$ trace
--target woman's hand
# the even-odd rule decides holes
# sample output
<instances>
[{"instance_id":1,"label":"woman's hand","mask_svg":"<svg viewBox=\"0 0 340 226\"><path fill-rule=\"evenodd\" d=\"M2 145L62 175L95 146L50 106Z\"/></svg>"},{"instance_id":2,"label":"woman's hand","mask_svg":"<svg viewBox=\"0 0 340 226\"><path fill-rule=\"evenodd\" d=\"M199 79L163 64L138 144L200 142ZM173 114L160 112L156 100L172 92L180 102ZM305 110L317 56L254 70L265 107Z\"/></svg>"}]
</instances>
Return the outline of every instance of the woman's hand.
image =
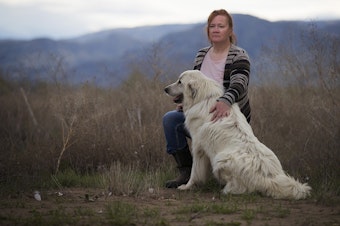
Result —
<instances>
[{"instance_id":1,"label":"woman's hand","mask_svg":"<svg viewBox=\"0 0 340 226\"><path fill-rule=\"evenodd\" d=\"M177 104L176 106L176 110L179 112L183 112L183 105L181 104Z\"/></svg>"},{"instance_id":2,"label":"woman's hand","mask_svg":"<svg viewBox=\"0 0 340 226\"><path fill-rule=\"evenodd\" d=\"M220 119L224 117L225 117L229 116L231 107L228 104L221 101L217 101L215 105L210 109L209 113L213 113L213 117L212 117L211 121L215 122Z\"/></svg>"}]
</instances>

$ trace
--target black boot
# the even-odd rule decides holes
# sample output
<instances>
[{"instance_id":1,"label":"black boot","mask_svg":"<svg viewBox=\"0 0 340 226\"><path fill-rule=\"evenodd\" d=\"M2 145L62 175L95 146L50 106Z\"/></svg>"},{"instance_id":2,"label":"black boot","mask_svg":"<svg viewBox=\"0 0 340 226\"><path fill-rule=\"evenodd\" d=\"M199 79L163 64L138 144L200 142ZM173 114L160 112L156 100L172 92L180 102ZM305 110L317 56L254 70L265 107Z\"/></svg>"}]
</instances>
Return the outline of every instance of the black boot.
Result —
<instances>
[{"instance_id":1,"label":"black boot","mask_svg":"<svg viewBox=\"0 0 340 226\"><path fill-rule=\"evenodd\" d=\"M176 179L172 180L166 182L166 188L176 188L181 185L187 183L190 178L191 171L192 165L192 158L191 153L188 146L183 149L178 151L174 154L173 155L175 159L180 173L178 177Z\"/></svg>"}]
</instances>

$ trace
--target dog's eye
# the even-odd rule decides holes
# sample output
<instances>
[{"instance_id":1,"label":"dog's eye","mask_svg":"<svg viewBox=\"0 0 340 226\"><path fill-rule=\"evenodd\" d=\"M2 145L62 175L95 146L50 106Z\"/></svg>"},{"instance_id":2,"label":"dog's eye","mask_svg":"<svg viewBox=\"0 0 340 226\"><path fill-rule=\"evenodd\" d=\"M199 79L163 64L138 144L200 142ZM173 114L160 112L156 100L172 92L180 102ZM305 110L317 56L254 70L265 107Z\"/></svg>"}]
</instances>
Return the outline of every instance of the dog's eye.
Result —
<instances>
[{"instance_id":1,"label":"dog's eye","mask_svg":"<svg viewBox=\"0 0 340 226\"><path fill-rule=\"evenodd\" d=\"M180 81L179 79L178 84L181 84L181 80Z\"/></svg>"}]
</instances>

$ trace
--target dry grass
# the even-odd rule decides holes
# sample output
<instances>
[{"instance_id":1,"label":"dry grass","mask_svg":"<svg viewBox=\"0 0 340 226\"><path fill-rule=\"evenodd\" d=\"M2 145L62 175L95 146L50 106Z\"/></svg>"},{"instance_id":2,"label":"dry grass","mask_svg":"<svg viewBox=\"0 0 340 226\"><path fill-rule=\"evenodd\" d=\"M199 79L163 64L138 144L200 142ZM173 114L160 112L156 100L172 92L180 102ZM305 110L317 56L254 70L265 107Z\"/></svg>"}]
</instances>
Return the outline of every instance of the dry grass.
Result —
<instances>
[{"instance_id":1,"label":"dry grass","mask_svg":"<svg viewBox=\"0 0 340 226\"><path fill-rule=\"evenodd\" d=\"M24 174L29 177L41 176L41 174L53 174L60 170L71 168L78 172L92 172L102 168L109 168L112 162L119 161L123 164L127 163L137 165L144 169L156 168L162 165L167 161L164 146L164 139L162 135L161 119L164 112L172 105L167 97L162 93L163 85L154 83L144 78L134 77L115 90L106 90L87 84L80 87L58 86L47 84L42 84L35 86L28 84L11 84L3 82L6 88L0 97L1 105L0 115L2 123L0 132L2 138L1 143L2 155L0 167L3 180L9 181ZM20 91L19 86L25 91L29 104L37 123L34 122Z\"/></svg>"},{"instance_id":2,"label":"dry grass","mask_svg":"<svg viewBox=\"0 0 340 226\"><path fill-rule=\"evenodd\" d=\"M340 147L340 120L339 116L340 108L340 59L339 55L340 45L339 39L335 37L325 36L315 34L316 30L312 27L310 32L303 34L300 43L285 42L276 49L267 50L259 66L258 73L263 85L252 88L251 96L254 116L252 121L252 125L256 134L265 144L273 149L281 161L283 166L290 174L298 177L303 180L309 180L314 190L324 194L331 191L339 195L339 185L340 181L339 168L340 157L339 153Z\"/></svg>"}]
</instances>

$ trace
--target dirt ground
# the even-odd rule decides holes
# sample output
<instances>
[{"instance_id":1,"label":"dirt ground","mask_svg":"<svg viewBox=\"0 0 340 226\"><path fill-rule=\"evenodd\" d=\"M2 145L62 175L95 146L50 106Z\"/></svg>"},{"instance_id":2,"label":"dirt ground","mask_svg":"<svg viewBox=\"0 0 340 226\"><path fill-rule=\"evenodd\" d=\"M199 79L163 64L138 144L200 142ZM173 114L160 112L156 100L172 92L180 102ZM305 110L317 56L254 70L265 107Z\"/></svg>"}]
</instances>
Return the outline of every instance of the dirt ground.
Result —
<instances>
[{"instance_id":1,"label":"dirt ground","mask_svg":"<svg viewBox=\"0 0 340 226\"><path fill-rule=\"evenodd\" d=\"M179 191L175 189L161 189L157 190L151 189L137 195L113 195L106 191L99 189L74 188L61 191L41 191L41 201L34 200L33 193L17 193L3 197L0 203L0 225L177 225L255 225L287 225L316 226L323 225L340 226L340 207L338 202L327 205L321 203L312 198L307 200L276 200L258 195L226 196L217 192L201 191Z\"/></svg>"}]
</instances>

